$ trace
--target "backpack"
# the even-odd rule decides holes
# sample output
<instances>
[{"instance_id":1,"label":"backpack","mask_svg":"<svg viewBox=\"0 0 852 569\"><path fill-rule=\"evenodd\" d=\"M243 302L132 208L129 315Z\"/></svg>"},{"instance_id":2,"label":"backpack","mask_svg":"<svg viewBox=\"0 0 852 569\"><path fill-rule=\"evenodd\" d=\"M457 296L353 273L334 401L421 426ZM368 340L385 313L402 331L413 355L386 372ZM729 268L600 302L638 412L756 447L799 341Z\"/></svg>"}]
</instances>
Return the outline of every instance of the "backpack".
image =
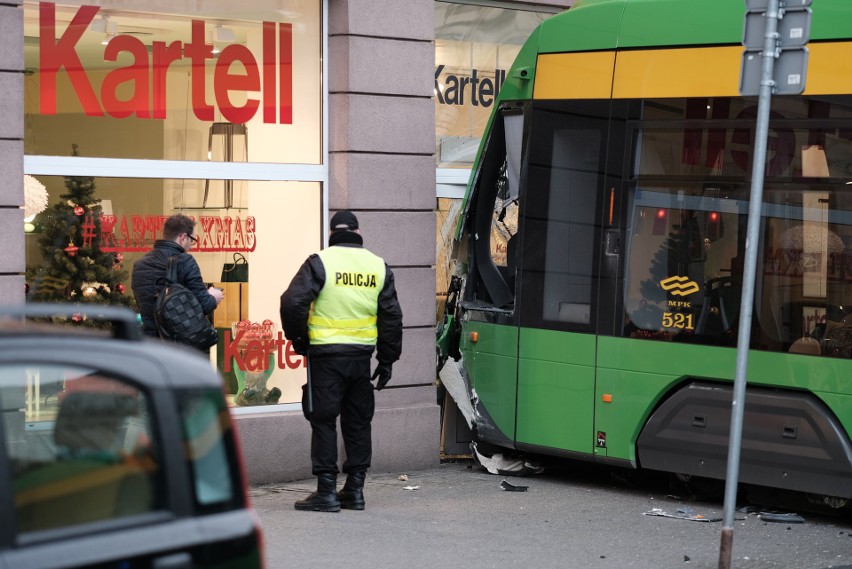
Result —
<instances>
[{"instance_id":1,"label":"backpack","mask_svg":"<svg viewBox=\"0 0 852 569\"><path fill-rule=\"evenodd\" d=\"M178 255L174 255L169 258L163 287L156 297L154 312L154 318L160 337L167 340L188 345L201 350L206 350L218 342L218 333L205 314L200 303L193 293L177 281L177 269L175 260Z\"/></svg>"}]
</instances>

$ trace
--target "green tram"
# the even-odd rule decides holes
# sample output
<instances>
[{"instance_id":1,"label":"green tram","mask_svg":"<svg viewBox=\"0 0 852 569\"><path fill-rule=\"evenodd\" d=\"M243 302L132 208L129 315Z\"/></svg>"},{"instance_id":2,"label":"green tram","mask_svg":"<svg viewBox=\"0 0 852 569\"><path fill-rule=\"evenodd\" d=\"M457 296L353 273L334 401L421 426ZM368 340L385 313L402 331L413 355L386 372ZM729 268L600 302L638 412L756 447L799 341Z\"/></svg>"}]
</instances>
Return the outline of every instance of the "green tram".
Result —
<instances>
[{"instance_id":1,"label":"green tram","mask_svg":"<svg viewBox=\"0 0 852 569\"><path fill-rule=\"evenodd\" d=\"M437 338L440 380L471 427L474 439L500 448L715 479L725 478L758 97L739 96L745 2L738 0L581 0L573 8L542 23L522 48L499 95L478 154L456 226L449 270L453 276ZM806 492L838 508L852 497L852 91L852 1L814 1L805 94L772 97L765 183L750 343L740 477L742 483Z\"/></svg>"}]
</instances>

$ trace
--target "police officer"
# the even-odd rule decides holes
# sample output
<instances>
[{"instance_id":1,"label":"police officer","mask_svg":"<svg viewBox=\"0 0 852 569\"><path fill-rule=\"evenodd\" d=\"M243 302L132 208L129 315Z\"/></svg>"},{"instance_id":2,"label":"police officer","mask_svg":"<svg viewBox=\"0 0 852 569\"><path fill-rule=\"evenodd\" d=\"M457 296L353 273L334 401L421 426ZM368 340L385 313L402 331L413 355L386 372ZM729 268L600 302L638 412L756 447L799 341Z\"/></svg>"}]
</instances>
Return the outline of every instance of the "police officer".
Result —
<instances>
[{"instance_id":1,"label":"police officer","mask_svg":"<svg viewBox=\"0 0 852 569\"><path fill-rule=\"evenodd\" d=\"M374 395L371 380L378 379L374 390L382 390L391 378L393 363L400 357L402 338L402 313L397 298L392 271L381 258L364 248L356 216L351 211L339 211L331 218L328 248L310 256L303 264L281 297L280 312L284 332L298 354L309 356L309 381L303 388L303 409L312 429L311 449L312 471L318 478L317 491L294 504L297 510L337 512L342 508L364 510L363 488L372 453L371 422L374 412ZM336 488L338 468L336 421L339 415L346 457L341 470L348 476L339 494ZM377 354L378 365L371 378L370 367L374 349Z\"/></svg>"}]
</instances>

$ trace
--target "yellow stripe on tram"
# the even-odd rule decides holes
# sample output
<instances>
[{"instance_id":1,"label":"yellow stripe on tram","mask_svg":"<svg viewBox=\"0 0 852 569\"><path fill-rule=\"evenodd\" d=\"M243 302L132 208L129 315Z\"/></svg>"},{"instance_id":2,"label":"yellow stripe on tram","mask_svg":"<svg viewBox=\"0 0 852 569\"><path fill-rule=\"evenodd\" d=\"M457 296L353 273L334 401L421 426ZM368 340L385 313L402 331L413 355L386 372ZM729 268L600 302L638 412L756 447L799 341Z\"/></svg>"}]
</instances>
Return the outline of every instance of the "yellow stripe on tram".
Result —
<instances>
[{"instance_id":1,"label":"yellow stripe on tram","mask_svg":"<svg viewBox=\"0 0 852 569\"><path fill-rule=\"evenodd\" d=\"M612 98L654 98L720 96L738 96L740 69L743 50L742 46L647 50L618 52Z\"/></svg>"},{"instance_id":2,"label":"yellow stripe on tram","mask_svg":"<svg viewBox=\"0 0 852 569\"><path fill-rule=\"evenodd\" d=\"M586 52L580 53L543 54L538 57L533 99L608 99L611 93L612 75L615 58L615 52Z\"/></svg>"},{"instance_id":3,"label":"yellow stripe on tram","mask_svg":"<svg viewBox=\"0 0 852 569\"><path fill-rule=\"evenodd\" d=\"M852 43L846 42L833 42L831 43L816 43L807 45L809 52L805 95L847 94L852 93Z\"/></svg>"},{"instance_id":4,"label":"yellow stripe on tram","mask_svg":"<svg viewBox=\"0 0 852 569\"><path fill-rule=\"evenodd\" d=\"M533 97L537 99L590 99L615 98L738 97L743 51L743 46L711 47L618 51L571 53L549 54L539 55ZM852 42L810 43L805 95L852 94Z\"/></svg>"}]
</instances>

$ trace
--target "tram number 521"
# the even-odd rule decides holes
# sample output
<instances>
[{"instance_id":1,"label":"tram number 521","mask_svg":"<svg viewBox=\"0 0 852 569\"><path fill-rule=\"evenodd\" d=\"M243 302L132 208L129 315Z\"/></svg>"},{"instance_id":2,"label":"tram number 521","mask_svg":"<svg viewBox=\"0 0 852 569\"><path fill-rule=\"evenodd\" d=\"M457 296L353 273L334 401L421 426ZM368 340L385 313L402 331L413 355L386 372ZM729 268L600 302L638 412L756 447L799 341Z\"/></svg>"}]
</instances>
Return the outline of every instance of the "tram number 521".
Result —
<instances>
[{"instance_id":1,"label":"tram number 521","mask_svg":"<svg viewBox=\"0 0 852 569\"><path fill-rule=\"evenodd\" d=\"M694 315L677 312L678 313L664 312L662 320L662 326L665 328L675 328L689 330L694 330Z\"/></svg>"}]
</instances>

